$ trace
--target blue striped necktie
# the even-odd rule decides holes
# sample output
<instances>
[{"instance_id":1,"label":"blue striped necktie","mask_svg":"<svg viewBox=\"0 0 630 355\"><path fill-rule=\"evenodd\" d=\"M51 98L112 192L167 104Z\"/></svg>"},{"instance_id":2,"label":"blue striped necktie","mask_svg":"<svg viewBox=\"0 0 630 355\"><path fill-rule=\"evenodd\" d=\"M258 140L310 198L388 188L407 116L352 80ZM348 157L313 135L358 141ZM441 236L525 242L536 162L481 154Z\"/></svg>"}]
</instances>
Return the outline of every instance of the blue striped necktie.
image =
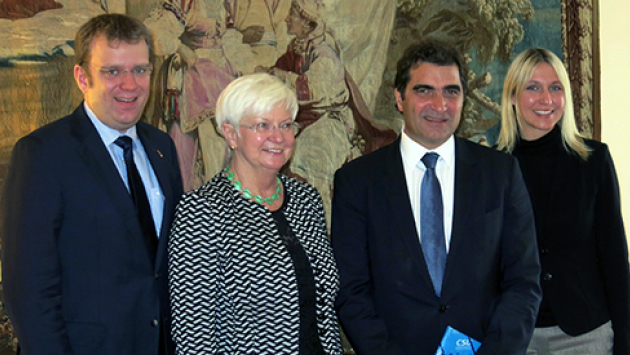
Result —
<instances>
[{"instance_id":1,"label":"blue striped necktie","mask_svg":"<svg viewBox=\"0 0 630 355\"><path fill-rule=\"evenodd\" d=\"M446 247L443 217L443 205L441 189L435 170L436 165L439 155L433 152L427 152L421 160L426 168L425 172L421 185L421 200L420 212L421 220L421 243L424 256L433 285L437 296L441 296L442 283L446 262Z\"/></svg>"}]
</instances>

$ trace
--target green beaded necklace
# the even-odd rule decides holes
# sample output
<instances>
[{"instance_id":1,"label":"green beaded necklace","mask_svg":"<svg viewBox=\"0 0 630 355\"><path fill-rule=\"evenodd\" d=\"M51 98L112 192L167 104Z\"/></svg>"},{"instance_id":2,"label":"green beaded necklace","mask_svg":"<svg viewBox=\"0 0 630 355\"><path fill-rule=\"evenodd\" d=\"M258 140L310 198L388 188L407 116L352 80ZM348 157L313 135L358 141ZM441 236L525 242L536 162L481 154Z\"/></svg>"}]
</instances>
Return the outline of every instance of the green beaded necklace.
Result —
<instances>
[{"instance_id":1,"label":"green beaded necklace","mask_svg":"<svg viewBox=\"0 0 630 355\"><path fill-rule=\"evenodd\" d=\"M242 188L242 183L239 181L234 179L235 173L232 171L230 171L232 165L228 165L224 170L227 178L233 185L237 191L241 192L244 197L248 199L252 200L262 205L262 204L267 203L268 205L272 205L274 201L279 200L281 192L282 192L281 185L281 181L277 176L277 181L278 185L276 189L276 193L269 197L264 198L259 195L253 195L250 190Z\"/></svg>"}]
</instances>

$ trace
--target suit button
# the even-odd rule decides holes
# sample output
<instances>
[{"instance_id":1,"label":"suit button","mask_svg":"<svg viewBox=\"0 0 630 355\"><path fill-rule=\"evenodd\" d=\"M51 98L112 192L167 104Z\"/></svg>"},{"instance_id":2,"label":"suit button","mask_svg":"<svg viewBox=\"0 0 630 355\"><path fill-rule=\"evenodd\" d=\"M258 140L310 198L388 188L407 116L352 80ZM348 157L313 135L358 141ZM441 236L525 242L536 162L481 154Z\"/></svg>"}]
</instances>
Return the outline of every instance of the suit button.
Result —
<instances>
[{"instance_id":1,"label":"suit button","mask_svg":"<svg viewBox=\"0 0 630 355\"><path fill-rule=\"evenodd\" d=\"M439 305L439 312L442 313L446 312L448 308L448 306L446 305Z\"/></svg>"},{"instance_id":2,"label":"suit button","mask_svg":"<svg viewBox=\"0 0 630 355\"><path fill-rule=\"evenodd\" d=\"M544 255L548 254L549 252L549 250L545 248L542 248L540 251L541 254Z\"/></svg>"},{"instance_id":3,"label":"suit button","mask_svg":"<svg viewBox=\"0 0 630 355\"><path fill-rule=\"evenodd\" d=\"M157 272L154 276L156 280L160 278L160 274L158 273Z\"/></svg>"},{"instance_id":4,"label":"suit button","mask_svg":"<svg viewBox=\"0 0 630 355\"><path fill-rule=\"evenodd\" d=\"M153 327L157 327L159 323L157 319L153 319L155 320L152 320L151 324Z\"/></svg>"},{"instance_id":5,"label":"suit button","mask_svg":"<svg viewBox=\"0 0 630 355\"><path fill-rule=\"evenodd\" d=\"M550 273L546 273L543 277L543 280L546 281L550 281L553 277L554 276Z\"/></svg>"}]
</instances>

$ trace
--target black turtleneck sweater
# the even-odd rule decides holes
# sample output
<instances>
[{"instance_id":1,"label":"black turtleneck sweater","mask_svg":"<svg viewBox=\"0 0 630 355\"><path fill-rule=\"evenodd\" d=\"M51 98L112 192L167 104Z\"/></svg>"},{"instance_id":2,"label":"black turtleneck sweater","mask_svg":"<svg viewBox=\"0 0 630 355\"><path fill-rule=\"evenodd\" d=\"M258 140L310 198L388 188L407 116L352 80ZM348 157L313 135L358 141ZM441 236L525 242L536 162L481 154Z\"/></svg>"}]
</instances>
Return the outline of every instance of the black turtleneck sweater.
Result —
<instances>
[{"instance_id":1,"label":"black turtleneck sweater","mask_svg":"<svg viewBox=\"0 0 630 355\"><path fill-rule=\"evenodd\" d=\"M618 182L611 157L605 144L588 139L584 142L593 150L586 161L574 153L567 152L563 145L560 129L556 126L551 132L537 140L531 141L520 140L512 153L518 160L531 200L535 218L541 268L541 284L543 295L536 327L543 327L557 325L566 333L574 336L586 333L611 320L614 332L614 355L630 354L630 275L626 237L621 216Z\"/></svg>"},{"instance_id":2,"label":"black turtleneck sweater","mask_svg":"<svg viewBox=\"0 0 630 355\"><path fill-rule=\"evenodd\" d=\"M521 169L530 197L535 217L537 236L546 235L540 228L544 225L543 220L548 216L545 212L549 197L551 193L555 170L554 169L557 159L565 159L569 158L566 154L562 144L560 130L556 126L551 132L537 140L532 141L520 140L517 144L514 150L513 155L518 159ZM543 295L543 299L540 306L539 313L536 324L537 327L552 326L557 325L550 307L548 299Z\"/></svg>"}]
</instances>

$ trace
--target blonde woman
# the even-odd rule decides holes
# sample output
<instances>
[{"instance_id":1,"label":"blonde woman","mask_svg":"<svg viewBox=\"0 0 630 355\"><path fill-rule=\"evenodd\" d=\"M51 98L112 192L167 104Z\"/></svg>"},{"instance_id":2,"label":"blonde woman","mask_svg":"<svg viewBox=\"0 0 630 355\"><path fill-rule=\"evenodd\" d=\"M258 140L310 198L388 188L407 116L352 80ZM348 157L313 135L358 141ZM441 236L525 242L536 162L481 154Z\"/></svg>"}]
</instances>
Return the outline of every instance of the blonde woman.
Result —
<instances>
[{"instance_id":1,"label":"blonde woman","mask_svg":"<svg viewBox=\"0 0 630 355\"><path fill-rule=\"evenodd\" d=\"M547 49L529 49L518 55L511 65L506 76L502 100L502 125L497 148L512 154L518 159L534 210L541 266L541 284L543 295L534 334L526 354L608 354L621 355L630 353L630 279L627 244L620 209L618 183L612 159L605 144L584 138L579 134L575 122L570 84L566 70L558 57Z\"/></svg>"}]
</instances>

